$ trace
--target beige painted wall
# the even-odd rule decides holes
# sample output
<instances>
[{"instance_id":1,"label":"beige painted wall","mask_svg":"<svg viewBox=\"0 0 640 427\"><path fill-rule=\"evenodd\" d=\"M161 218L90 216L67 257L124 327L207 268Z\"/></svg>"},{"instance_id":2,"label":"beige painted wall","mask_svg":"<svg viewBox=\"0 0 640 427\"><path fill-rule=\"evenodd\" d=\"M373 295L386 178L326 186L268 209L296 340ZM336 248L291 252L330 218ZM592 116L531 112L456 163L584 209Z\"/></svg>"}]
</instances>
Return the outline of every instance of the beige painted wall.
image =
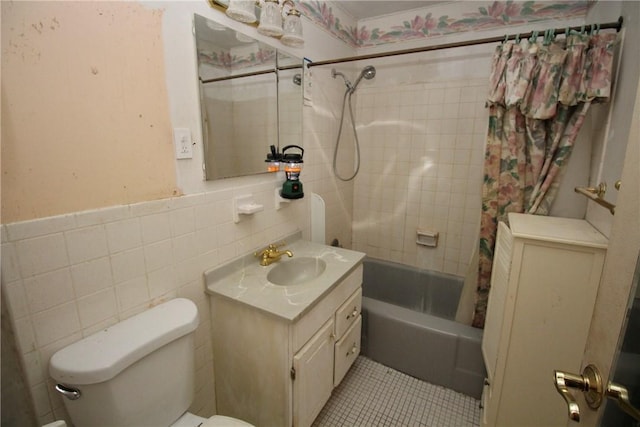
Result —
<instances>
[{"instance_id":1,"label":"beige painted wall","mask_svg":"<svg viewBox=\"0 0 640 427\"><path fill-rule=\"evenodd\" d=\"M162 37L162 10L150 10L135 2L8 2L2 1L2 222L7 223L96 208L168 197L177 194L171 125L165 79Z\"/></svg>"}]
</instances>

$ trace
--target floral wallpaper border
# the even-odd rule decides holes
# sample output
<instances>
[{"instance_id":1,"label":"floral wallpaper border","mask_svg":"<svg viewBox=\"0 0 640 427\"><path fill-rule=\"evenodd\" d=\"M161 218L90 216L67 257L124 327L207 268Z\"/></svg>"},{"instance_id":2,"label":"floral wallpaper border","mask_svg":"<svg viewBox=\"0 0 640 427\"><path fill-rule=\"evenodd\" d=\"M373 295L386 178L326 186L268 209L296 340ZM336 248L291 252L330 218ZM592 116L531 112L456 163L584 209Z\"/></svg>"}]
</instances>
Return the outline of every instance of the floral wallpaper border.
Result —
<instances>
[{"instance_id":1,"label":"floral wallpaper border","mask_svg":"<svg viewBox=\"0 0 640 427\"><path fill-rule=\"evenodd\" d=\"M353 47L358 47L357 38L357 22L350 17L338 7L335 12L331 2L316 0L295 0L296 7L301 13L301 14L309 19L315 24L319 26L349 45Z\"/></svg>"},{"instance_id":2,"label":"floral wallpaper border","mask_svg":"<svg viewBox=\"0 0 640 427\"><path fill-rule=\"evenodd\" d=\"M477 10L470 13L460 12L460 2L442 5L451 12L435 14L424 9L425 14L405 18L398 14L375 20L362 20L359 25L351 19L337 7L331 7L331 2L316 0L297 0L297 8L312 22L328 31L336 37L354 48L370 47L389 43L402 42L456 33L491 29L514 25L520 25L552 19L567 19L584 17L593 1L587 0L562 0L553 2L545 1L515 1L463 2L472 3ZM445 10L434 5L431 9ZM369 22L374 25L370 28L365 24ZM393 18L400 21L393 22Z\"/></svg>"},{"instance_id":3,"label":"floral wallpaper border","mask_svg":"<svg viewBox=\"0 0 640 427\"><path fill-rule=\"evenodd\" d=\"M198 59L201 64L207 64L214 67L223 68L228 71L236 71L242 69L260 65L267 63L275 64L276 50L268 48L260 48L255 52L243 54L232 53L230 49L221 49L217 51L206 52L202 51L198 51Z\"/></svg>"},{"instance_id":4,"label":"floral wallpaper border","mask_svg":"<svg viewBox=\"0 0 640 427\"><path fill-rule=\"evenodd\" d=\"M531 23L552 19L560 20L585 17L593 0L523 1L508 0L504 1L483 1L453 2L422 9L424 14L416 14L399 13L379 18L374 18L357 22L342 10L336 1L310 0L296 0L296 6L304 16L323 29L354 48L366 48L391 43L403 42L464 32L477 31ZM200 61L213 66L236 70L258 65L268 61L272 61L276 50L262 49L250 54L236 54L226 50L199 53ZM472 12L463 12L471 5L477 9Z\"/></svg>"}]
</instances>

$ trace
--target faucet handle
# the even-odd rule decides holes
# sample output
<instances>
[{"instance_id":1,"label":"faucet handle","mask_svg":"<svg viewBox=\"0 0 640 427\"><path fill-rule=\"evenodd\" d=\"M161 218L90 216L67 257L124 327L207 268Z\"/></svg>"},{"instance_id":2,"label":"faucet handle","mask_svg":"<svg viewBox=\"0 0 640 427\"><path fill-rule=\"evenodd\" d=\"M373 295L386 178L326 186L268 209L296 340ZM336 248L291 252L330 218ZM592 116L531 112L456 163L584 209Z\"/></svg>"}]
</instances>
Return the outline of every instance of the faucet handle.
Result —
<instances>
[{"instance_id":1,"label":"faucet handle","mask_svg":"<svg viewBox=\"0 0 640 427\"><path fill-rule=\"evenodd\" d=\"M278 249L276 248L282 247L287 245L286 241L283 240L277 243L274 243L269 245L269 248L274 249Z\"/></svg>"},{"instance_id":2,"label":"faucet handle","mask_svg":"<svg viewBox=\"0 0 640 427\"><path fill-rule=\"evenodd\" d=\"M259 251L254 252L254 256L259 258L264 256L268 253L273 250L270 244L270 246L263 249Z\"/></svg>"}]
</instances>

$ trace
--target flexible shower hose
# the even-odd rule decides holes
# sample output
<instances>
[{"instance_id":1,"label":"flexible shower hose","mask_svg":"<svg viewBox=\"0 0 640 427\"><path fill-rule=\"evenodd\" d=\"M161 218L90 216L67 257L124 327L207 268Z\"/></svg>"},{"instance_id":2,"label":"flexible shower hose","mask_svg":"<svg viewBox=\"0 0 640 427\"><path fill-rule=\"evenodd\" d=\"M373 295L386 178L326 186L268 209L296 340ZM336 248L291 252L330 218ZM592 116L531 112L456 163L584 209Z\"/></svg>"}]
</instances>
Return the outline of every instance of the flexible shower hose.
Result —
<instances>
[{"instance_id":1,"label":"flexible shower hose","mask_svg":"<svg viewBox=\"0 0 640 427\"><path fill-rule=\"evenodd\" d=\"M360 166L360 152L359 143L351 101L351 96L354 91L348 87L343 98L341 117L333 157L333 165L332 165L334 174L337 178L343 181L351 181L357 176ZM347 96L348 100L351 123L355 139L356 159L356 164L354 174L348 178L345 178L339 175L336 164L337 162L337 157L345 114L345 106L347 102Z\"/></svg>"}]
</instances>

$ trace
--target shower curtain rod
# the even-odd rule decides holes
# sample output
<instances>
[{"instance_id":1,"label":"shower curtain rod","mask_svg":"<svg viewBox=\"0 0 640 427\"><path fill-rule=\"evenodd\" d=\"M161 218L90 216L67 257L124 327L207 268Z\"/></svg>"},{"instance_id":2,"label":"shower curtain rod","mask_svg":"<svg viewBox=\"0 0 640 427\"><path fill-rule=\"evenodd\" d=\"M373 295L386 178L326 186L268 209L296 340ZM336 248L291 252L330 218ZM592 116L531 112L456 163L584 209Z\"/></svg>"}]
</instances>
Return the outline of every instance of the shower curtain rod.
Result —
<instances>
[{"instance_id":1,"label":"shower curtain rod","mask_svg":"<svg viewBox=\"0 0 640 427\"><path fill-rule=\"evenodd\" d=\"M510 35L508 36L499 36L472 40L461 42L446 43L435 45L409 49L380 53L341 58L332 60L328 60L306 63L307 67L317 66L364 60L381 58L391 56L403 55L417 53L446 49L500 42L505 41L505 38L515 39L516 35ZM604 23L599 25L599 29L603 30L608 29L614 29L618 32L622 29L623 19L622 16L615 22ZM569 31L573 30L577 31L597 29L599 24L590 24L583 26L577 26L568 28ZM554 30L556 35L567 33L567 28L559 28ZM530 33L518 34L522 38L531 38L536 32L528 32ZM539 37L544 35L544 32L538 32Z\"/></svg>"},{"instance_id":2,"label":"shower curtain rod","mask_svg":"<svg viewBox=\"0 0 640 427\"><path fill-rule=\"evenodd\" d=\"M258 71L247 73L233 75L209 79L204 80L200 78L200 83L204 84L221 81L231 80L236 79L260 75L275 73L277 71L274 69L269 69L271 70Z\"/></svg>"},{"instance_id":3,"label":"shower curtain rod","mask_svg":"<svg viewBox=\"0 0 640 427\"><path fill-rule=\"evenodd\" d=\"M265 70L239 74L203 80L202 78L199 79L202 84L236 79L266 74L275 73L278 71L283 71L295 69L300 69L303 67L300 65L289 65L285 66L278 66L277 68Z\"/></svg>"}]
</instances>

